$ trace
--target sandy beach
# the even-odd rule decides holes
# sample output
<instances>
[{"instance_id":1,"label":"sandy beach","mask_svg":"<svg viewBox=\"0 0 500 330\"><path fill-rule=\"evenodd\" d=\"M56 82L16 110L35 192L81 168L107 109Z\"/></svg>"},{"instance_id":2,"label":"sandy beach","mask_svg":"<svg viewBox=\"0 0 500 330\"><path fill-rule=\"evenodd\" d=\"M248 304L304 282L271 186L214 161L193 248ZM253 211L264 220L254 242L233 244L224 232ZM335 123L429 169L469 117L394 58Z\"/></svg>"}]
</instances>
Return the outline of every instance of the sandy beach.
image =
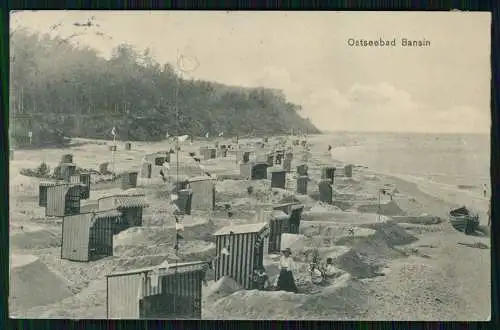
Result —
<instances>
[{"instance_id":1,"label":"sandy beach","mask_svg":"<svg viewBox=\"0 0 500 330\"><path fill-rule=\"evenodd\" d=\"M287 176L287 189L270 189L270 180L226 180L219 178L240 172L234 156L201 161L206 170L217 175L216 205L231 204L236 220L229 220L221 210L210 215L195 213L184 218L186 238L181 247L180 259L188 261L210 259L215 253L210 237L217 229L231 222L253 223L258 209L293 198L306 205L300 231L305 238L297 247L294 257L301 270L307 265L307 251L317 247L322 257L333 256L342 275L323 288L314 288L306 271L299 271L300 290L298 294L231 289L224 293L214 294L213 275L207 274L209 281L204 297L203 317L209 319L435 320L486 320L490 314L490 238L485 234L466 235L454 229L447 221L448 211L463 202L464 196L453 200L440 190L427 191L419 184L402 176L380 173L355 165L352 178L345 177L341 168L347 164L333 158L325 148L331 142L319 137L312 137L310 152L295 146L292 168L303 163L308 163L310 179L308 196L298 196L294 190L295 170ZM79 145L64 150L56 149L16 151L14 160L10 164L10 216L11 276L10 313L11 317L38 318L106 318L106 294L105 275L115 271L155 265L175 258L173 247L174 235L172 209L166 201L171 187L157 175L149 179L139 179L137 190L146 194L150 207L145 210L143 227L128 229L114 237L114 255L95 262L79 263L60 259L61 219L45 218L43 208L38 207L38 179L19 175L21 168L34 168L44 161L53 169L63 153L72 153L78 167L96 169L101 162L110 160L108 145L92 141L80 141ZM170 143L137 143L128 152L120 145L116 154L116 171L138 169L144 154L170 148ZM315 198L321 168L328 165L339 168L334 187L334 205L321 205ZM201 175L200 170L187 154L210 142L202 141L184 145L179 163L181 175ZM99 196L120 191L116 188L92 191L90 200L83 201L84 206L94 204ZM268 256L265 261L270 275L276 264L276 256ZM391 199L378 193L380 187L389 187L395 192ZM486 213L487 201L473 203L481 215ZM380 216L374 213L379 197L384 206ZM43 293L33 289L29 283L44 287ZM245 189L251 184L255 192L250 196ZM354 227L354 236L350 238L346 231ZM483 215L480 224L485 225L487 221ZM255 149L258 156L266 150Z\"/></svg>"}]
</instances>

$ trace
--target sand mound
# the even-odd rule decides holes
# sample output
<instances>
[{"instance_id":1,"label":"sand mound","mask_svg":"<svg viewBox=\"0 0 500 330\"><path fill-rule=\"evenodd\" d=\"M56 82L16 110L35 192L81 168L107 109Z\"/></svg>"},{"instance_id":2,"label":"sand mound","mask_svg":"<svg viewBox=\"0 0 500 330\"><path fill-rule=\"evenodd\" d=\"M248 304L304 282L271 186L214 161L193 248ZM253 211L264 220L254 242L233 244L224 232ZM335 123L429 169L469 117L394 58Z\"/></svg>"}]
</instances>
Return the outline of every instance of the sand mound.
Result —
<instances>
[{"instance_id":1,"label":"sand mound","mask_svg":"<svg viewBox=\"0 0 500 330\"><path fill-rule=\"evenodd\" d=\"M397 245L403 245L412 243L418 240L416 237L406 232L403 228L392 222L384 222L386 223L370 224L362 227L372 228L376 230L375 237L380 240L383 241L390 246Z\"/></svg>"},{"instance_id":2,"label":"sand mound","mask_svg":"<svg viewBox=\"0 0 500 330\"><path fill-rule=\"evenodd\" d=\"M60 250L58 249L50 253L38 255L39 259L50 269L55 273L66 279L67 283L71 283L72 292L75 293L88 286L91 281L104 278L108 274L115 270L118 261L116 257L108 257L92 262L76 262L60 259Z\"/></svg>"},{"instance_id":3,"label":"sand mound","mask_svg":"<svg viewBox=\"0 0 500 330\"><path fill-rule=\"evenodd\" d=\"M11 269L15 269L14 268L23 266L31 263L37 261L37 257L32 255L12 254L10 254L10 265Z\"/></svg>"},{"instance_id":4,"label":"sand mound","mask_svg":"<svg viewBox=\"0 0 500 330\"><path fill-rule=\"evenodd\" d=\"M144 194L146 193L144 189L135 187L136 188L131 188L124 190L122 190L122 194L127 195L137 195Z\"/></svg>"},{"instance_id":5,"label":"sand mound","mask_svg":"<svg viewBox=\"0 0 500 330\"><path fill-rule=\"evenodd\" d=\"M101 279L94 281L86 288L77 294L47 306L39 306L15 315L13 312L10 316L22 318L50 318L73 319L106 319L106 278L101 278Z\"/></svg>"},{"instance_id":6,"label":"sand mound","mask_svg":"<svg viewBox=\"0 0 500 330\"><path fill-rule=\"evenodd\" d=\"M10 303L9 307L13 312L21 310L25 310L36 306L47 305L71 296L72 294L64 279L55 274L44 264L37 260L35 261L18 267L12 268L10 276Z\"/></svg>"},{"instance_id":7,"label":"sand mound","mask_svg":"<svg viewBox=\"0 0 500 330\"><path fill-rule=\"evenodd\" d=\"M407 214L399 207L399 205L394 201L389 201L391 202L380 204L381 205L375 204L361 205L356 209L360 212L367 213L378 213L382 215L391 216L402 216Z\"/></svg>"},{"instance_id":8,"label":"sand mound","mask_svg":"<svg viewBox=\"0 0 500 330\"><path fill-rule=\"evenodd\" d=\"M212 285L208 290L208 296L212 296L217 295L219 296L224 295L228 295L233 293L242 289L241 285L236 282L235 280L228 276L224 276L221 278Z\"/></svg>"},{"instance_id":9,"label":"sand mound","mask_svg":"<svg viewBox=\"0 0 500 330\"><path fill-rule=\"evenodd\" d=\"M130 257L153 256L158 255L167 256L171 258L175 258L174 243L162 243L164 244L141 245L142 244L114 247L114 255L121 257ZM202 241L180 241L180 249L183 255L187 255L195 253L199 253L208 252L215 249L215 244Z\"/></svg>"},{"instance_id":10,"label":"sand mound","mask_svg":"<svg viewBox=\"0 0 500 330\"><path fill-rule=\"evenodd\" d=\"M116 246L126 245L141 244L147 243L149 241L149 237L153 235L157 229L153 227L131 227L119 233L113 237L113 244Z\"/></svg>"},{"instance_id":11,"label":"sand mound","mask_svg":"<svg viewBox=\"0 0 500 330\"><path fill-rule=\"evenodd\" d=\"M355 242L353 248L348 252L336 259L336 264L341 268L350 273L353 277L360 278L374 277L380 275L380 269L385 266L388 260L405 256L403 253L391 247L397 245L408 244L418 240L396 224L390 223L371 224L371 227L376 230L375 234L370 237L360 239Z\"/></svg>"},{"instance_id":12,"label":"sand mound","mask_svg":"<svg viewBox=\"0 0 500 330\"><path fill-rule=\"evenodd\" d=\"M142 257L153 257L158 256L158 260L162 258L176 259L174 248L176 231L172 225L168 227L133 227L121 232L114 237L114 256L128 260L126 265L133 265L136 259ZM184 224L183 238L180 242L180 252L183 258L191 259L198 257L204 260L214 253L215 246L212 234L217 228L212 222L207 223L206 219L190 216L185 218L186 224ZM190 222L194 223L191 226Z\"/></svg>"},{"instance_id":13,"label":"sand mound","mask_svg":"<svg viewBox=\"0 0 500 330\"><path fill-rule=\"evenodd\" d=\"M339 244L340 241L352 239L354 237L367 237L375 234L375 230L371 228L357 227L350 224L329 222L307 222L302 225L300 231L301 233L314 241L316 246L320 247L323 246L331 246L335 244Z\"/></svg>"},{"instance_id":14,"label":"sand mound","mask_svg":"<svg viewBox=\"0 0 500 330\"><path fill-rule=\"evenodd\" d=\"M443 221L441 218L427 215L422 215L424 216L396 216L392 217L392 220L397 223L417 224L422 225L433 225L441 223Z\"/></svg>"},{"instance_id":15,"label":"sand mound","mask_svg":"<svg viewBox=\"0 0 500 330\"><path fill-rule=\"evenodd\" d=\"M115 262L114 261L115 267L113 270L120 271L127 271L131 269L143 268L156 266L162 263L167 260L172 260L176 255L172 253L170 256L160 255L141 256L128 258L117 258Z\"/></svg>"},{"instance_id":16,"label":"sand mound","mask_svg":"<svg viewBox=\"0 0 500 330\"><path fill-rule=\"evenodd\" d=\"M365 291L361 283L355 281L351 281L349 274L345 274L336 280L334 284L324 289L322 293L309 296L303 304L296 310L300 310L300 314L305 318L310 315L311 318L325 320L346 320L359 319L362 314L366 311L367 305L367 301Z\"/></svg>"},{"instance_id":17,"label":"sand mound","mask_svg":"<svg viewBox=\"0 0 500 330\"><path fill-rule=\"evenodd\" d=\"M351 277L347 274L340 277L334 284L322 288L315 286L318 292L314 295L304 294L297 294L281 291L260 291L256 290L244 291L239 291L221 299L207 308L204 316L208 318L229 319L279 319L283 320L298 319L337 319L356 318L363 309L365 299L359 283L348 281Z\"/></svg>"},{"instance_id":18,"label":"sand mound","mask_svg":"<svg viewBox=\"0 0 500 330\"><path fill-rule=\"evenodd\" d=\"M381 275L380 270L382 265L374 262L365 256L361 255L358 251L351 250L346 253L340 256L335 260L335 264L350 274L355 278L369 278Z\"/></svg>"},{"instance_id":19,"label":"sand mound","mask_svg":"<svg viewBox=\"0 0 500 330\"><path fill-rule=\"evenodd\" d=\"M344 178L341 180L337 180L338 184L335 185L343 188L356 187L356 189L359 187L361 187L361 183L357 180L353 178Z\"/></svg>"},{"instance_id":20,"label":"sand mound","mask_svg":"<svg viewBox=\"0 0 500 330\"><path fill-rule=\"evenodd\" d=\"M163 222L166 226L154 226L132 227L125 230L114 236L114 246L120 246L143 244L149 243L162 244L173 243L175 240L175 220L173 216L166 214ZM215 232L218 227L212 222L207 222L207 217L195 216L184 216L182 220L184 227L183 236L185 240L202 240L213 241L212 233Z\"/></svg>"},{"instance_id":21,"label":"sand mound","mask_svg":"<svg viewBox=\"0 0 500 330\"><path fill-rule=\"evenodd\" d=\"M41 179L36 178L32 177L29 177L19 174L16 170L11 168L10 167L9 188L9 196L12 198L16 198L22 196L29 196L31 197L38 196L38 186Z\"/></svg>"},{"instance_id":22,"label":"sand mound","mask_svg":"<svg viewBox=\"0 0 500 330\"><path fill-rule=\"evenodd\" d=\"M363 175L362 178L367 181L378 181L381 179L378 176L369 174L365 174L367 175Z\"/></svg>"},{"instance_id":23,"label":"sand mound","mask_svg":"<svg viewBox=\"0 0 500 330\"><path fill-rule=\"evenodd\" d=\"M366 224L380 222L385 222L389 220L389 217L384 216L371 213L352 212L340 211L333 211L329 212L323 211L314 211L313 210L309 211L303 212L302 216L302 220L309 222L321 221L328 222L340 223L349 224Z\"/></svg>"},{"instance_id":24,"label":"sand mound","mask_svg":"<svg viewBox=\"0 0 500 330\"><path fill-rule=\"evenodd\" d=\"M223 200L228 201L234 198L243 197L249 196L246 188L249 184L246 180L224 180L222 181L217 181L216 185L216 189L217 193L216 196L217 200Z\"/></svg>"},{"instance_id":25,"label":"sand mound","mask_svg":"<svg viewBox=\"0 0 500 330\"><path fill-rule=\"evenodd\" d=\"M293 251L299 251L303 250L306 246L307 242L306 237L303 235L285 233L281 233L281 250L288 248L289 248Z\"/></svg>"},{"instance_id":26,"label":"sand mound","mask_svg":"<svg viewBox=\"0 0 500 330\"><path fill-rule=\"evenodd\" d=\"M210 307L206 314L206 318L227 319L288 319L293 317L297 307L301 306L307 296L300 294L296 294L280 291L274 292L270 292L255 290L243 290L235 293L218 301Z\"/></svg>"},{"instance_id":27,"label":"sand mound","mask_svg":"<svg viewBox=\"0 0 500 330\"><path fill-rule=\"evenodd\" d=\"M25 250L32 249L40 249L53 247L57 247L61 246L61 233L57 233L47 230L40 230L38 231L32 231L16 233L10 237L10 244L13 249Z\"/></svg>"},{"instance_id":28,"label":"sand mound","mask_svg":"<svg viewBox=\"0 0 500 330\"><path fill-rule=\"evenodd\" d=\"M318 213L337 212L342 210L340 208L334 205L327 204L321 203L315 203L307 213L313 213L311 214Z\"/></svg>"}]
</instances>

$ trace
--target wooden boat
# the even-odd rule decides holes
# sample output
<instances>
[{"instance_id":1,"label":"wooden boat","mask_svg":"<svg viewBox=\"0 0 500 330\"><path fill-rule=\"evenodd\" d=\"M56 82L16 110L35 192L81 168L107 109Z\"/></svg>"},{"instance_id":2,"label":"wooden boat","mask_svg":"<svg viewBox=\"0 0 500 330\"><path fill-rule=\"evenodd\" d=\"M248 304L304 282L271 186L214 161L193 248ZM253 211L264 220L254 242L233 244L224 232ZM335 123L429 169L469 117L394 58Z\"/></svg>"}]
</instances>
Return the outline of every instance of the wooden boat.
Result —
<instances>
[{"instance_id":1,"label":"wooden boat","mask_svg":"<svg viewBox=\"0 0 500 330\"><path fill-rule=\"evenodd\" d=\"M479 225L479 218L478 214L476 214L470 211L464 206L460 207L461 208L454 209L449 212L449 220L451 225L456 229L466 234L470 234L476 231Z\"/></svg>"}]
</instances>

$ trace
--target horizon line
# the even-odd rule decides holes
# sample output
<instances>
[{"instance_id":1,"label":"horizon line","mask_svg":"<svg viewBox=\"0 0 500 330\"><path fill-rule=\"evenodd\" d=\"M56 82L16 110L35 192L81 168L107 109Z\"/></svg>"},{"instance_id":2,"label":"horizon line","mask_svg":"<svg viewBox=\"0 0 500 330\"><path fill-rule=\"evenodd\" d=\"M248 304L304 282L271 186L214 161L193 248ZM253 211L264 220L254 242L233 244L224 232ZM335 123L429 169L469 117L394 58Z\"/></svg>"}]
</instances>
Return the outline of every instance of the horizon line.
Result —
<instances>
[{"instance_id":1,"label":"horizon line","mask_svg":"<svg viewBox=\"0 0 500 330\"><path fill-rule=\"evenodd\" d=\"M394 134L427 134L450 135L457 134L478 135L490 135L492 132L437 132L431 131L427 132L417 131L403 131L405 132L397 131L373 131L351 130L324 130L317 128L322 132L318 134L335 133L359 133L370 134L368 133L377 134L389 134L387 133Z\"/></svg>"}]
</instances>

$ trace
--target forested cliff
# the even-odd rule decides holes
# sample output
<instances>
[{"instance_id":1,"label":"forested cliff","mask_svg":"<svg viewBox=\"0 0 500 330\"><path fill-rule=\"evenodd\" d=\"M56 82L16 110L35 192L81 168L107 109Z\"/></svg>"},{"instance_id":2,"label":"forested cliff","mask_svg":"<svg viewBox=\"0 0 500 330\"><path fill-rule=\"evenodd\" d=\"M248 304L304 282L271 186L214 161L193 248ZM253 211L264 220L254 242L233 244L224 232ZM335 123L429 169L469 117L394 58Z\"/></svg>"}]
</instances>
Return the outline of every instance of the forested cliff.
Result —
<instances>
[{"instance_id":1,"label":"forested cliff","mask_svg":"<svg viewBox=\"0 0 500 330\"><path fill-rule=\"evenodd\" d=\"M182 79L175 71L171 64L160 64L151 57L148 50L140 53L127 45L118 46L109 60L99 56L93 49L77 47L65 40L19 30L11 35L11 76L10 80L11 132L13 136L25 135L27 129L32 131L33 141L45 131L56 130L69 137L110 138L110 129L115 126L121 140L136 140L151 141L164 139L166 134L190 134L203 137L208 132L212 137L222 131L225 135L266 134L286 134L292 129L318 133L317 129L307 120L299 116L300 106L288 102L282 92L264 88L247 88L227 86L214 82Z\"/></svg>"}]
</instances>

